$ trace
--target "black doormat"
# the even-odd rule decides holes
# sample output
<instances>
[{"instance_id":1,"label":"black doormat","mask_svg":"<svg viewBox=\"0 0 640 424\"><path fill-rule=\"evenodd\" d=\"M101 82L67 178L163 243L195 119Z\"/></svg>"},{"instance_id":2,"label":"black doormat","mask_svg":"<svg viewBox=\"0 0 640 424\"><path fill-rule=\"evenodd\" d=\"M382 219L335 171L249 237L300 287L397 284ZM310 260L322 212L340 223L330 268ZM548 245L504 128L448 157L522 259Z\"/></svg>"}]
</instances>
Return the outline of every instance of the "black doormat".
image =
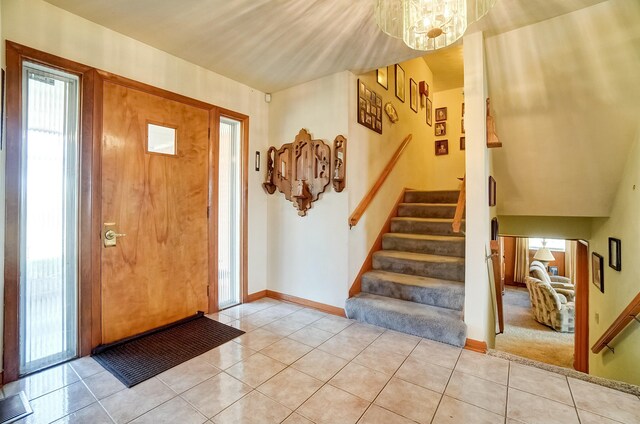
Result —
<instances>
[{"instance_id":1,"label":"black doormat","mask_svg":"<svg viewBox=\"0 0 640 424\"><path fill-rule=\"evenodd\" d=\"M225 343L245 333L235 328L220 323L204 316L203 312L198 312L196 315L148 332L106 345L97 346L92 353L93 358L125 385L131 387L157 375L171 368Z\"/></svg>"}]
</instances>

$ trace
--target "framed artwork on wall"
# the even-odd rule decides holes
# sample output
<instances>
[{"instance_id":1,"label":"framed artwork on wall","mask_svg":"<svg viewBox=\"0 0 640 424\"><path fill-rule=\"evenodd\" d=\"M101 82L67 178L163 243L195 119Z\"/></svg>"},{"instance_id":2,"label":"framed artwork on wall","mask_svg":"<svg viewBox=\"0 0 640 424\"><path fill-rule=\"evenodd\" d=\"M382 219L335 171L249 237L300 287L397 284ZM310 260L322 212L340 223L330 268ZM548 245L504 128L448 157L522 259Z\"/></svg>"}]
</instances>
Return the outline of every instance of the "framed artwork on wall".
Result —
<instances>
[{"instance_id":1,"label":"framed artwork on wall","mask_svg":"<svg viewBox=\"0 0 640 424\"><path fill-rule=\"evenodd\" d=\"M464 119L465 118L461 119L461 133L463 134L465 133L464 120Z\"/></svg>"},{"instance_id":2,"label":"framed artwork on wall","mask_svg":"<svg viewBox=\"0 0 640 424\"><path fill-rule=\"evenodd\" d=\"M382 113L383 109L382 104L382 98L374 91L369 89L363 81L358 80L358 111L357 115L358 123L382 135Z\"/></svg>"},{"instance_id":3,"label":"framed artwork on wall","mask_svg":"<svg viewBox=\"0 0 640 424\"><path fill-rule=\"evenodd\" d=\"M609 241L609 267L610 267L617 271L621 271L621 240L616 238L611 238L610 236Z\"/></svg>"},{"instance_id":4,"label":"framed artwork on wall","mask_svg":"<svg viewBox=\"0 0 640 424\"><path fill-rule=\"evenodd\" d=\"M448 140L436 140L435 143L435 155L437 156L444 155L448 155Z\"/></svg>"},{"instance_id":5,"label":"framed artwork on wall","mask_svg":"<svg viewBox=\"0 0 640 424\"><path fill-rule=\"evenodd\" d=\"M399 64L395 64L395 94L398 99L404 103L406 94L405 91L405 73L403 68Z\"/></svg>"},{"instance_id":6,"label":"framed artwork on wall","mask_svg":"<svg viewBox=\"0 0 640 424\"><path fill-rule=\"evenodd\" d=\"M496 194L497 188L495 179L491 176L489 178L489 206L492 207L492 206L496 206Z\"/></svg>"},{"instance_id":7,"label":"framed artwork on wall","mask_svg":"<svg viewBox=\"0 0 640 424\"><path fill-rule=\"evenodd\" d=\"M436 122L446 121L447 119L447 107L443 107L439 108L436 108Z\"/></svg>"},{"instance_id":8,"label":"framed artwork on wall","mask_svg":"<svg viewBox=\"0 0 640 424\"><path fill-rule=\"evenodd\" d=\"M432 120L432 102L428 97L426 100L426 121L429 126L432 126L433 121Z\"/></svg>"},{"instance_id":9,"label":"framed artwork on wall","mask_svg":"<svg viewBox=\"0 0 640 424\"><path fill-rule=\"evenodd\" d=\"M386 89L388 89L388 67L384 67L382 68L378 68L376 72L377 76L377 83Z\"/></svg>"},{"instance_id":10,"label":"framed artwork on wall","mask_svg":"<svg viewBox=\"0 0 640 424\"><path fill-rule=\"evenodd\" d=\"M460 150L462 151L466 150L466 142L465 137L460 137Z\"/></svg>"},{"instance_id":11,"label":"framed artwork on wall","mask_svg":"<svg viewBox=\"0 0 640 424\"><path fill-rule=\"evenodd\" d=\"M596 252L592 252L592 283L604 294L604 258Z\"/></svg>"},{"instance_id":12,"label":"framed artwork on wall","mask_svg":"<svg viewBox=\"0 0 640 424\"><path fill-rule=\"evenodd\" d=\"M445 136L446 134L446 122L436 122L435 127L435 136Z\"/></svg>"},{"instance_id":13,"label":"framed artwork on wall","mask_svg":"<svg viewBox=\"0 0 640 424\"><path fill-rule=\"evenodd\" d=\"M411 77L410 80L410 107L416 114L418 111L418 86L416 82Z\"/></svg>"}]
</instances>

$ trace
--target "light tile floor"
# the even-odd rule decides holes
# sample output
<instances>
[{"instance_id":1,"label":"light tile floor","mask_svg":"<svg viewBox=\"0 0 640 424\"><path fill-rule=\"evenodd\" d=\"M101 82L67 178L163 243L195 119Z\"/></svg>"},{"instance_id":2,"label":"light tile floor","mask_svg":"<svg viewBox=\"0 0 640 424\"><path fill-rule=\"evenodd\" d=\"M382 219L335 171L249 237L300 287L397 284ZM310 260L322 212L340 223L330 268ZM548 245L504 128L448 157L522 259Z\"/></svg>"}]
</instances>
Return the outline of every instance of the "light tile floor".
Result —
<instances>
[{"instance_id":1,"label":"light tile floor","mask_svg":"<svg viewBox=\"0 0 640 424\"><path fill-rule=\"evenodd\" d=\"M546 371L341 318L270 299L262 300L232 308L209 317L245 330L247 334L128 390L91 358L83 358L6 385L2 394L7 395L24 389L35 412L21 423L135 423L226 424L230 423L341 424L440 424L449 423L554 424L636 424L640 423L640 401L638 397Z\"/></svg>"}]
</instances>

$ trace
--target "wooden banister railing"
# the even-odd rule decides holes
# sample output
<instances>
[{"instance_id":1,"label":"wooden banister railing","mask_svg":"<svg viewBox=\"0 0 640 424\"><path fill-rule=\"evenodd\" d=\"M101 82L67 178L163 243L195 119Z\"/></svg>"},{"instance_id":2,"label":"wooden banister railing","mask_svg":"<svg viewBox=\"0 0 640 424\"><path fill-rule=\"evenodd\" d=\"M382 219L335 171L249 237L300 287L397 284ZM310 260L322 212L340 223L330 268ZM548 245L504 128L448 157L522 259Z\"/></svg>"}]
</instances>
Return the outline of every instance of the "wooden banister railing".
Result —
<instances>
[{"instance_id":1,"label":"wooden banister railing","mask_svg":"<svg viewBox=\"0 0 640 424\"><path fill-rule=\"evenodd\" d=\"M462 220L464 215L464 211L466 203L466 176L462 179L460 192L456 208L452 225L452 229L454 233L459 233L461 228Z\"/></svg>"},{"instance_id":2,"label":"wooden banister railing","mask_svg":"<svg viewBox=\"0 0 640 424\"><path fill-rule=\"evenodd\" d=\"M605 332L599 340L595 343L591 349L593 353L597 354L606 347L614 353L614 349L609 345L620 332L631 322L638 319L638 315L640 315L640 293L633 299L630 303L616 319L610 327Z\"/></svg>"},{"instance_id":3,"label":"wooden banister railing","mask_svg":"<svg viewBox=\"0 0 640 424\"><path fill-rule=\"evenodd\" d=\"M349 226L352 227L356 225L359 221L381 187L391 172L409 143L412 139L412 134L409 134L403 141L385 167L375 183L360 202L349 218Z\"/></svg>"}]
</instances>

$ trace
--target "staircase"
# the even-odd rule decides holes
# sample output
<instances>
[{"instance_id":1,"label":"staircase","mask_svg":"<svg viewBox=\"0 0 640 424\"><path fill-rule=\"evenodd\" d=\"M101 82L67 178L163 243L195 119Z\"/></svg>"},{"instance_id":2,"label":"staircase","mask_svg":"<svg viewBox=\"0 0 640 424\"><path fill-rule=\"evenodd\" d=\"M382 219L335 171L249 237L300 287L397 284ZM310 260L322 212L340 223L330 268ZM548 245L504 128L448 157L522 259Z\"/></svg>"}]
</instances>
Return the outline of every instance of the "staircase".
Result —
<instances>
[{"instance_id":1,"label":"staircase","mask_svg":"<svg viewBox=\"0 0 640 424\"><path fill-rule=\"evenodd\" d=\"M398 216L391 219L391 232L383 235L382 250L373 253L373 269L362 275L360 293L346 301L345 310L349 318L457 346L464 346L466 339L466 326L463 320L464 297L465 237L452 232L452 224L459 195L459 191L423 191L407 190L402 203L398 207Z\"/></svg>"}]
</instances>

